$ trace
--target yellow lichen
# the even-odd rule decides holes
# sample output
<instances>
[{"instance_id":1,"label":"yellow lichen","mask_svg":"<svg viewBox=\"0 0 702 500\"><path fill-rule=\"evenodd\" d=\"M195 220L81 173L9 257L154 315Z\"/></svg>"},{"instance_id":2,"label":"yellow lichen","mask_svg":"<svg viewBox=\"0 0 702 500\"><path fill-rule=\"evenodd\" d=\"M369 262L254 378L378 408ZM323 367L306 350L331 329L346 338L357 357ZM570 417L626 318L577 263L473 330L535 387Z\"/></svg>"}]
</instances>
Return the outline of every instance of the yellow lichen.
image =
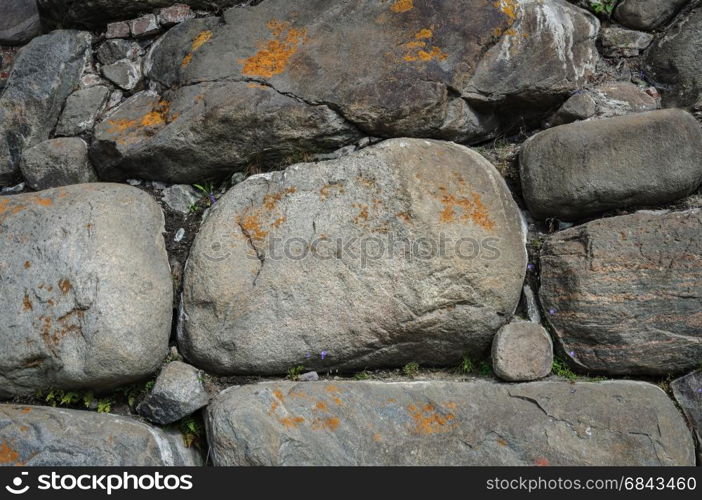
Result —
<instances>
[{"instance_id":1,"label":"yellow lichen","mask_svg":"<svg viewBox=\"0 0 702 500\"><path fill-rule=\"evenodd\" d=\"M213 33L209 29L201 32L194 38L192 42L190 51L186 54L181 64L182 68L188 66L192 60L194 52L198 50L203 44L209 41L212 37Z\"/></svg>"},{"instance_id":2,"label":"yellow lichen","mask_svg":"<svg viewBox=\"0 0 702 500\"><path fill-rule=\"evenodd\" d=\"M285 71L291 58L298 50L299 46L307 41L307 30L294 28L290 22L284 22L276 20L270 20L267 26L274 38L261 43L257 54L245 59L240 59L238 63L243 64L242 75L270 78Z\"/></svg>"},{"instance_id":3,"label":"yellow lichen","mask_svg":"<svg viewBox=\"0 0 702 500\"><path fill-rule=\"evenodd\" d=\"M397 0L390 6L390 10L396 13L403 13L412 10L414 7L414 0Z\"/></svg>"}]
</instances>

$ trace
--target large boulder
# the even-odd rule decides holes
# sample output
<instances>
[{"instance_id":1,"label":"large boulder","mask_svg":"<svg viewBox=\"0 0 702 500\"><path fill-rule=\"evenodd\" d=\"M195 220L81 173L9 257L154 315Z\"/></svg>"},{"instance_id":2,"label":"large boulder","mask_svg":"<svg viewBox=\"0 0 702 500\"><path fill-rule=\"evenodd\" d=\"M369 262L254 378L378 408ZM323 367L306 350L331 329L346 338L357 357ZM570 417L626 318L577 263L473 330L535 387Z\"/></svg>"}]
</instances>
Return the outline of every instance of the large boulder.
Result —
<instances>
[{"instance_id":1,"label":"large boulder","mask_svg":"<svg viewBox=\"0 0 702 500\"><path fill-rule=\"evenodd\" d=\"M549 321L563 349L578 366L587 371L617 375L678 373L697 367L702 356L702 211L698 209L682 212L645 212L598 220L557 233L546 240L541 255L541 300Z\"/></svg>"},{"instance_id":2,"label":"large boulder","mask_svg":"<svg viewBox=\"0 0 702 500\"><path fill-rule=\"evenodd\" d=\"M653 81L662 93L664 106L673 107L693 106L699 100L702 89L702 6L698 6L687 16L679 21L656 40L648 51L645 62L646 76Z\"/></svg>"},{"instance_id":3,"label":"large boulder","mask_svg":"<svg viewBox=\"0 0 702 500\"><path fill-rule=\"evenodd\" d=\"M160 89L173 117L146 131L106 126L97 134L103 148L114 143L112 158L101 158L117 176L136 176L140 171L186 172L189 179L220 175L223 168L242 169L255 158L296 153L328 152L349 141L350 129L381 137L412 136L475 142L543 114L563 100L593 73L598 55L594 44L600 23L591 15L561 0L498 1L484 0L389 2L348 2L268 0L256 6L226 10L223 17L188 20L172 29L152 47L144 65L146 77ZM150 110L146 104L136 110L133 103L123 105L113 118L137 123ZM311 135L306 142L298 143L302 130ZM177 179L173 182L188 182L182 173ZM238 145L238 135L248 139ZM346 126L342 137L337 128ZM290 107L298 110L290 118ZM325 141L332 134L337 140Z\"/></svg>"},{"instance_id":4,"label":"large boulder","mask_svg":"<svg viewBox=\"0 0 702 500\"><path fill-rule=\"evenodd\" d=\"M87 145L83 139L76 137L66 137L47 140L25 150L22 155L21 170L24 179L32 189L39 190L74 184L96 182L97 178L89 162L88 156Z\"/></svg>"},{"instance_id":5,"label":"large boulder","mask_svg":"<svg viewBox=\"0 0 702 500\"><path fill-rule=\"evenodd\" d=\"M692 0L623 0L618 3L614 13L614 18L623 25L636 29L650 30L661 26L670 20L684 5L688 4Z\"/></svg>"},{"instance_id":6,"label":"large boulder","mask_svg":"<svg viewBox=\"0 0 702 500\"><path fill-rule=\"evenodd\" d=\"M86 0L77 1L73 0L37 0L42 18L49 22L60 26L94 28L102 28L107 22L115 20L126 20L144 13L150 13L155 9L168 7L178 4L185 4L197 9L213 9L229 7L235 4L242 4L245 0Z\"/></svg>"},{"instance_id":7,"label":"large boulder","mask_svg":"<svg viewBox=\"0 0 702 500\"><path fill-rule=\"evenodd\" d=\"M172 313L172 285L163 238L164 218L159 206L145 193L131 186L104 184L82 184L30 194L0 197L0 316L6 319L0 323L0 344L4 347L0 361L0 397L31 393L47 387L104 389L135 381L156 371L167 353Z\"/></svg>"},{"instance_id":8,"label":"large boulder","mask_svg":"<svg viewBox=\"0 0 702 500\"><path fill-rule=\"evenodd\" d=\"M633 206L651 206L672 201L694 192L702 182L702 163L698 160L702 154L702 130L693 116L681 110L661 110L606 119L586 121L555 127L537 134L525 143L520 156L521 180L524 197L531 212L540 219L554 217L564 220L577 220L612 209Z\"/></svg>"},{"instance_id":9,"label":"large boulder","mask_svg":"<svg viewBox=\"0 0 702 500\"><path fill-rule=\"evenodd\" d=\"M39 14L35 0L3 0L2 5L2 15L0 18L0 45L9 45L22 44L26 43L41 33L41 24Z\"/></svg>"},{"instance_id":10,"label":"large boulder","mask_svg":"<svg viewBox=\"0 0 702 500\"><path fill-rule=\"evenodd\" d=\"M202 460L194 449L187 448L184 443L183 436L176 432L162 430L127 417L81 411L32 406L7 405L0 405L0 466L39 466L48 467L81 466L85 467L104 466L120 467L151 466L194 466L202 464Z\"/></svg>"},{"instance_id":11,"label":"large boulder","mask_svg":"<svg viewBox=\"0 0 702 500\"><path fill-rule=\"evenodd\" d=\"M457 362L463 352L478 356L488 352L494 333L510 318L518 303L526 265L525 236L518 208L498 171L476 152L455 144L415 139L394 139L334 161L294 165L285 171L253 177L231 189L212 209L196 239L186 269L181 330L178 338L182 353L197 366L219 373L283 373L299 363L312 369L333 367L346 370L399 365L412 361L443 365Z\"/></svg>"},{"instance_id":12,"label":"large boulder","mask_svg":"<svg viewBox=\"0 0 702 500\"><path fill-rule=\"evenodd\" d=\"M18 177L21 154L23 149L48 139L58 120L67 97L78 86L83 69L91 50L91 37L89 33L74 31L57 31L34 39L20 51L7 84L0 98L0 186L11 185Z\"/></svg>"},{"instance_id":13,"label":"large boulder","mask_svg":"<svg viewBox=\"0 0 702 500\"><path fill-rule=\"evenodd\" d=\"M434 465L439 466L472 466L587 465L612 466L695 465L694 444L684 421L672 402L660 388L646 383L627 381L594 383L542 382L513 385L479 381L465 383L432 381L411 383L345 382L268 383L235 387L222 392L207 408L206 426L213 464L221 466L265 465L376 466Z\"/></svg>"},{"instance_id":14,"label":"large boulder","mask_svg":"<svg viewBox=\"0 0 702 500\"><path fill-rule=\"evenodd\" d=\"M198 183L209 178L222 178L236 166L269 161L280 162L302 151L332 150L360 138L360 134L325 105L311 106L269 88L238 82L194 84L168 93L163 98L151 91L138 93L120 106L95 127L95 135L91 150L91 157L101 180L121 181L133 177L177 183Z\"/></svg>"}]
</instances>

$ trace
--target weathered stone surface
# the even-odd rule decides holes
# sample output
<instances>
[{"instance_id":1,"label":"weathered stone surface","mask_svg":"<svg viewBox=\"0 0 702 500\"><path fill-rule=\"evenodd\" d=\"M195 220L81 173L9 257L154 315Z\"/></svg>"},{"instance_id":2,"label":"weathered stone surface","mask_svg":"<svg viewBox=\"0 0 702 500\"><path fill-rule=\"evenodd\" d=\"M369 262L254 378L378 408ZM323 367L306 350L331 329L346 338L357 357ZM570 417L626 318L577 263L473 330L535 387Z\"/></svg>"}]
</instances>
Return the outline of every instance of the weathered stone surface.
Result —
<instances>
[{"instance_id":1,"label":"weathered stone surface","mask_svg":"<svg viewBox=\"0 0 702 500\"><path fill-rule=\"evenodd\" d=\"M68 97L55 131L55 136L75 136L92 131L98 115L104 108L110 95L110 91L107 87L99 85L76 91Z\"/></svg>"},{"instance_id":2,"label":"weathered stone surface","mask_svg":"<svg viewBox=\"0 0 702 500\"><path fill-rule=\"evenodd\" d=\"M520 213L500 174L487 160L467 148L450 143L413 139L394 139L331 162L295 165L282 172L253 177L231 189L214 205L195 241L186 269L183 318L179 338L180 351L197 366L219 373L286 373L290 367L303 363L309 370L333 367L345 370L402 365L411 361L442 365L456 363L463 352L477 355L488 352L494 333L505 323L518 304L526 266L525 236Z\"/></svg>"},{"instance_id":3,"label":"weathered stone surface","mask_svg":"<svg viewBox=\"0 0 702 500\"><path fill-rule=\"evenodd\" d=\"M640 205L652 205L673 201L695 191L702 181L702 164L698 161L702 150L702 131L693 116L681 110L661 110L606 119L580 122L556 127L537 134L527 141L521 151L520 160L523 195L532 214L541 219L555 217L564 220L576 220L612 209Z\"/></svg>"},{"instance_id":4,"label":"weathered stone surface","mask_svg":"<svg viewBox=\"0 0 702 500\"><path fill-rule=\"evenodd\" d=\"M142 76L141 69L141 60L122 59L114 63L103 67L102 72L103 76L124 90L129 91L135 89L141 80Z\"/></svg>"},{"instance_id":5,"label":"weathered stone surface","mask_svg":"<svg viewBox=\"0 0 702 500\"><path fill-rule=\"evenodd\" d=\"M51 139L25 150L22 157L21 170L23 176L27 183L32 189L39 190L74 184L96 182L97 178L89 162L87 144L80 138L70 137L64 138Z\"/></svg>"},{"instance_id":6,"label":"weathered stone surface","mask_svg":"<svg viewBox=\"0 0 702 500\"><path fill-rule=\"evenodd\" d=\"M676 107L691 106L696 103L700 96L702 89L702 53L699 49L702 45L702 5L693 10L691 14L678 22L655 41L647 53L645 68L648 76L662 92L664 105L668 107Z\"/></svg>"},{"instance_id":7,"label":"weathered stone surface","mask_svg":"<svg viewBox=\"0 0 702 500\"><path fill-rule=\"evenodd\" d=\"M73 31L55 31L48 35L35 38L19 53L6 87L0 97L0 186L12 184L19 172L20 157L23 149L48 139L59 118L65 100L78 84L80 77L91 47L89 33Z\"/></svg>"},{"instance_id":8,"label":"weathered stone surface","mask_svg":"<svg viewBox=\"0 0 702 500\"><path fill-rule=\"evenodd\" d=\"M611 57L634 57L639 55L641 51L647 48L653 40L653 35L643 32L614 27L602 29L600 38L603 48L604 55Z\"/></svg>"},{"instance_id":9,"label":"weathered stone surface","mask_svg":"<svg viewBox=\"0 0 702 500\"><path fill-rule=\"evenodd\" d=\"M103 27L107 22L115 20L126 20L136 17L141 14L152 13L155 9L169 7L178 4L186 4L194 8L209 10L228 7L237 4L246 3L242 0L96 0L86 1L64 0L38 0L42 17L48 21L65 26L73 26L95 28Z\"/></svg>"},{"instance_id":10,"label":"weathered stone surface","mask_svg":"<svg viewBox=\"0 0 702 500\"><path fill-rule=\"evenodd\" d=\"M256 162L277 161L301 151L337 149L340 145L357 140L361 135L326 105L310 106L263 86L227 82L221 83L205 83L186 87L164 94L163 98L150 91L137 94L120 105L95 128L95 139L91 148L91 156L102 180L122 180L133 177L177 183L199 183L204 179L222 177L236 166Z\"/></svg>"},{"instance_id":11,"label":"weathered stone surface","mask_svg":"<svg viewBox=\"0 0 702 500\"><path fill-rule=\"evenodd\" d=\"M324 0L287 1L273 0L252 7L231 9L221 18L193 19L176 26L154 45L145 63L145 75L163 91L162 101L180 100L176 127L183 132L172 138L169 127L138 138L128 129L113 137L139 151L140 159L127 152L118 167L149 164L152 170L201 170L189 176L193 179L217 172L222 162L231 170L244 168L252 157L329 152L349 143L313 140L328 135L334 127L325 122L351 123L367 135L429 137L471 142L480 141L525 120L537 120L583 83L593 71L598 56L594 44L599 24L595 18L563 1L463 0L452 2L414 1L405 5L388 2L328 2ZM229 95L242 94L245 106L237 105L236 117L227 118L240 133L256 139L247 141L246 152L223 144L221 126L202 127L199 108L208 95L215 88L227 87ZM288 115L289 101L307 114L331 115L312 130L297 121L259 121L260 102L279 118ZM219 157L192 161L190 153L182 152L182 135L193 128L217 149ZM294 139L301 127L313 133L306 152ZM294 138L266 142L269 134ZM241 93L236 86L250 87Z\"/></svg>"},{"instance_id":12,"label":"weathered stone surface","mask_svg":"<svg viewBox=\"0 0 702 500\"><path fill-rule=\"evenodd\" d=\"M545 377L551 372L553 361L553 345L549 334L540 324L524 321L514 321L500 329L493 340L492 349L492 367L498 377L507 381L531 381Z\"/></svg>"},{"instance_id":13,"label":"weathered stone surface","mask_svg":"<svg viewBox=\"0 0 702 500\"><path fill-rule=\"evenodd\" d=\"M231 388L221 393L208 407L206 421L211 455L214 465L430 465L445 466L468 465L490 466L525 465L694 465L694 443L682 417L662 390L648 383L625 381L594 383L538 382L512 385L480 381L464 383L431 381L410 383L344 382L269 383Z\"/></svg>"},{"instance_id":14,"label":"weathered stone surface","mask_svg":"<svg viewBox=\"0 0 702 500\"><path fill-rule=\"evenodd\" d=\"M175 361L166 365L158 377L152 392L138 405L138 412L150 421L162 425L173 423L193 413L208 404L209 398L201 381L201 374L199 370L185 363L179 361Z\"/></svg>"},{"instance_id":15,"label":"weathered stone surface","mask_svg":"<svg viewBox=\"0 0 702 500\"><path fill-rule=\"evenodd\" d=\"M151 14L148 14L141 17L129 21L130 31L133 37L140 38L157 34L160 30L159 24L155 15Z\"/></svg>"},{"instance_id":16,"label":"weathered stone surface","mask_svg":"<svg viewBox=\"0 0 702 500\"><path fill-rule=\"evenodd\" d=\"M685 5L691 0L622 0L617 6L614 12L614 18L623 25L636 29L650 30L661 26L667 22Z\"/></svg>"},{"instance_id":17,"label":"weathered stone surface","mask_svg":"<svg viewBox=\"0 0 702 500\"><path fill-rule=\"evenodd\" d=\"M571 123L575 121L584 120L595 115L597 111L597 106L592 96L587 92L581 91L569 98L559 109L550 120L547 128L563 124Z\"/></svg>"},{"instance_id":18,"label":"weathered stone surface","mask_svg":"<svg viewBox=\"0 0 702 500\"><path fill-rule=\"evenodd\" d=\"M696 436L698 446L702 445L702 370L698 370L673 381L670 385L676 401L683 411ZM702 449L698 448L698 457L702 458Z\"/></svg>"},{"instance_id":19,"label":"weathered stone surface","mask_svg":"<svg viewBox=\"0 0 702 500\"><path fill-rule=\"evenodd\" d=\"M144 51L139 44L131 40L115 39L109 39L102 43L96 53L98 60L104 65L110 65L122 59L138 60L139 56L144 55Z\"/></svg>"},{"instance_id":20,"label":"weathered stone surface","mask_svg":"<svg viewBox=\"0 0 702 500\"><path fill-rule=\"evenodd\" d=\"M163 190L162 197L167 206L178 213L187 214L190 212L190 207L200 199L201 195L192 187L188 185L174 185Z\"/></svg>"},{"instance_id":21,"label":"weathered stone surface","mask_svg":"<svg viewBox=\"0 0 702 500\"><path fill-rule=\"evenodd\" d=\"M0 205L0 317L12 319L0 323L0 344L4 348L0 363L0 397L29 393L50 387L103 389L138 380L156 371L167 352L172 310L172 287L163 237L164 219L159 206L143 191L124 185L100 184L81 184L29 194L1 197Z\"/></svg>"},{"instance_id":22,"label":"weathered stone surface","mask_svg":"<svg viewBox=\"0 0 702 500\"><path fill-rule=\"evenodd\" d=\"M191 466L202 465L202 460L194 449L185 447L182 434L162 430L126 417L82 411L32 406L21 406L5 404L0 406L0 466L143 466Z\"/></svg>"},{"instance_id":23,"label":"weathered stone surface","mask_svg":"<svg viewBox=\"0 0 702 500\"><path fill-rule=\"evenodd\" d=\"M176 4L174 5L160 10L158 14L158 23L164 26L171 26L195 17L195 15L187 4Z\"/></svg>"},{"instance_id":24,"label":"weathered stone surface","mask_svg":"<svg viewBox=\"0 0 702 500\"><path fill-rule=\"evenodd\" d=\"M130 37L131 33L130 28L128 23L120 21L121 22L109 23L106 28L106 35L105 35L107 39L117 39L126 38Z\"/></svg>"},{"instance_id":25,"label":"weathered stone surface","mask_svg":"<svg viewBox=\"0 0 702 500\"><path fill-rule=\"evenodd\" d=\"M600 85L590 90L589 93L595 102L597 117L604 118L656 110L659 106L659 101L657 93L653 87L643 88L627 82L615 82Z\"/></svg>"},{"instance_id":26,"label":"weathered stone surface","mask_svg":"<svg viewBox=\"0 0 702 500\"><path fill-rule=\"evenodd\" d=\"M3 0L0 21L0 45L7 45L22 44L26 43L35 37L41 34L41 25L38 10L36 4L36 0Z\"/></svg>"},{"instance_id":27,"label":"weathered stone surface","mask_svg":"<svg viewBox=\"0 0 702 500\"><path fill-rule=\"evenodd\" d=\"M679 373L697 366L702 355L702 213L698 210L665 213L645 212L598 220L554 234L545 242L541 258L541 301L548 319L565 351L584 370L620 375Z\"/></svg>"}]
</instances>

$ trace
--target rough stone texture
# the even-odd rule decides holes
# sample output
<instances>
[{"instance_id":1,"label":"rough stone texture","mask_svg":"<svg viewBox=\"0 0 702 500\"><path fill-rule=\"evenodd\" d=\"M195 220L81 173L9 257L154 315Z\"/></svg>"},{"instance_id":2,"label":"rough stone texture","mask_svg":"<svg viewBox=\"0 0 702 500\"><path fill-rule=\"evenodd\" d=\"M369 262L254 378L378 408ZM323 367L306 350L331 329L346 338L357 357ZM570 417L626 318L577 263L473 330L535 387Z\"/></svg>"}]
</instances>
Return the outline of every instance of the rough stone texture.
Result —
<instances>
[{"instance_id":1,"label":"rough stone texture","mask_svg":"<svg viewBox=\"0 0 702 500\"><path fill-rule=\"evenodd\" d=\"M651 88L643 88L627 82L614 82L600 85L590 90L589 93L595 102L597 117L604 118L656 110L659 106L659 101L657 93Z\"/></svg>"},{"instance_id":2,"label":"rough stone texture","mask_svg":"<svg viewBox=\"0 0 702 500\"><path fill-rule=\"evenodd\" d=\"M20 47L6 46L7 47L0 46L0 92L2 91L10 74L11 69L14 63L15 58L18 51Z\"/></svg>"},{"instance_id":3,"label":"rough stone texture","mask_svg":"<svg viewBox=\"0 0 702 500\"><path fill-rule=\"evenodd\" d=\"M495 336L492 346L492 366L495 373L499 378L508 381L531 381L546 377L551 372L553 361L553 345L549 333L539 324L523 321L515 321L501 328Z\"/></svg>"},{"instance_id":4,"label":"rough stone texture","mask_svg":"<svg viewBox=\"0 0 702 500\"><path fill-rule=\"evenodd\" d=\"M208 404L209 398L202 384L200 371L184 362L175 361L166 365L158 377L154 388L138 406L137 411L151 422L163 425L175 422L193 413Z\"/></svg>"},{"instance_id":5,"label":"rough stone texture","mask_svg":"<svg viewBox=\"0 0 702 500\"><path fill-rule=\"evenodd\" d=\"M622 0L617 6L614 12L614 19L624 25L636 29L650 30L661 26L670 20L682 7L690 2L690 0Z\"/></svg>"},{"instance_id":6,"label":"rough stone texture","mask_svg":"<svg viewBox=\"0 0 702 500\"><path fill-rule=\"evenodd\" d=\"M41 34L41 24L38 10L36 4L36 0L2 0L2 16L0 16L0 45L8 45L23 44L28 42L33 38Z\"/></svg>"},{"instance_id":7,"label":"rough stone texture","mask_svg":"<svg viewBox=\"0 0 702 500\"><path fill-rule=\"evenodd\" d=\"M158 22L164 26L171 26L195 17L195 15L187 4L176 4L174 5L160 10L158 14Z\"/></svg>"},{"instance_id":8,"label":"rough stone texture","mask_svg":"<svg viewBox=\"0 0 702 500\"><path fill-rule=\"evenodd\" d=\"M245 168L249 163L304 153L327 153L358 139L349 132L358 127L367 136L418 136L474 142L481 141L526 120L538 121L593 73L598 56L594 45L599 23L593 16L563 1L463 0L452 2L416 1L405 3L310 0L295 2L272 0L253 7L231 9L221 18L204 18L187 21L169 30L153 47L144 65L146 75L162 93L160 100L170 105L172 119L145 134L130 128L103 135L99 140L114 142L118 151L112 161L119 170L145 169L169 173L176 169L188 173L168 178L171 182L194 182ZM119 118L137 122L152 109L121 108ZM242 146L232 147L232 134L222 131L225 123L249 139ZM191 143L181 138L193 134L202 146L185 150ZM329 136L338 137L343 126L346 140L329 141ZM310 136L302 145L298 137L303 130ZM202 109L225 108L202 116ZM291 106L295 108L298 119L289 118ZM227 102L220 96L226 90ZM220 173L224 164L229 172Z\"/></svg>"},{"instance_id":9,"label":"rough stone texture","mask_svg":"<svg viewBox=\"0 0 702 500\"><path fill-rule=\"evenodd\" d=\"M571 97L561 106L548 123L546 128L563 124L571 123L575 121L584 120L594 116L597 111L597 106L593 97L588 92L579 92Z\"/></svg>"},{"instance_id":10,"label":"rough stone texture","mask_svg":"<svg viewBox=\"0 0 702 500\"><path fill-rule=\"evenodd\" d=\"M140 38L157 34L160 30L159 24L155 15L151 14L146 15L129 21L130 31L133 37Z\"/></svg>"},{"instance_id":11,"label":"rough stone texture","mask_svg":"<svg viewBox=\"0 0 702 500\"><path fill-rule=\"evenodd\" d=\"M76 91L68 97L55 131L55 136L76 136L93 130L98 114L104 109L111 91L107 87L99 85Z\"/></svg>"},{"instance_id":12,"label":"rough stone texture","mask_svg":"<svg viewBox=\"0 0 702 500\"><path fill-rule=\"evenodd\" d=\"M0 406L0 466L37 466L52 467L75 466L152 466L193 466L202 465L202 460L194 449L185 447L182 435L176 432L162 430L126 417L82 411L32 406L21 406L5 404Z\"/></svg>"},{"instance_id":13,"label":"rough stone texture","mask_svg":"<svg viewBox=\"0 0 702 500\"><path fill-rule=\"evenodd\" d=\"M614 27L602 29L600 38L603 48L604 55L610 57L634 57L639 55L641 51L647 48L653 40L653 34Z\"/></svg>"},{"instance_id":14,"label":"rough stone texture","mask_svg":"<svg viewBox=\"0 0 702 500\"><path fill-rule=\"evenodd\" d=\"M224 177L235 165L264 164L269 161L280 161L302 151L336 149L341 145L356 141L361 135L325 105L310 106L268 88L244 83L224 83L194 85L166 93L163 98L150 91L137 94L122 104L96 126L91 155L102 180L123 180L134 177L177 183L200 183L205 179Z\"/></svg>"},{"instance_id":15,"label":"rough stone texture","mask_svg":"<svg viewBox=\"0 0 702 500\"><path fill-rule=\"evenodd\" d=\"M541 219L555 217L564 220L577 220L612 209L640 205L652 205L672 201L694 192L702 181L702 164L699 160L702 149L702 131L694 118L683 110L662 110L606 119L580 122L556 127L537 134L526 142L520 154L521 179L524 198L532 214Z\"/></svg>"},{"instance_id":16,"label":"rough stone texture","mask_svg":"<svg viewBox=\"0 0 702 500\"><path fill-rule=\"evenodd\" d=\"M124 90L129 91L133 90L140 82L142 77L141 68L141 60L122 59L112 64L103 67L102 72L103 76Z\"/></svg>"},{"instance_id":17,"label":"rough stone texture","mask_svg":"<svg viewBox=\"0 0 702 500\"><path fill-rule=\"evenodd\" d=\"M244 0L92 0L88 1L62 0L38 0L41 14L45 20L64 26L72 26L94 28L101 28L109 21L130 19L146 13L152 13L155 9L168 7L178 4L186 4L196 9L212 10L214 8L223 8L244 3Z\"/></svg>"},{"instance_id":18,"label":"rough stone texture","mask_svg":"<svg viewBox=\"0 0 702 500\"><path fill-rule=\"evenodd\" d=\"M696 436L698 446L698 465L702 463L699 460L702 456L702 439L702 370L698 370L673 381L670 385L676 401L683 411Z\"/></svg>"},{"instance_id":19,"label":"rough stone texture","mask_svg":"<svg viewBox=\"0 0 702 500\"><path fill-rule=\"evenodd\" d=\"M579 366L588 371L619 375L679 373L696 367L702 357L702 211L696 210L666 213L646 212L598 220L557 233L546 240L541 257L541 301L549 321L563 348Z\"/></svg>"},{"instance_id":20,"label":"rough stone texture","mask_svg":"<svg viewBox=\"0 0 702 500\"><path fill-rule=\"evenodd\" d=\"M662 92L664 105L668 107L676 107L691 106L698 101L702 88L702 53L699 49L702 45L702 5L693 10L691 14L678 22L655 41L647 53L645 68L648 76Z\"/></svg>"},{"instance_id":21,"label":"rough stone texture","mask_svg":"<svg viewBox=\"0 0 702 500\"><path fill-rule=\"evenodd\" d=\"M109 23L106 28L106 35L105 35L107 39L114 39L127 38L131 36L131 31L128 22L116 22L114 23Z\"/></svg>"},{"instance_id":22,"label":"rough stone texture","mask_svg":"<svg viewBox=\"0 0 702 500\"><path fill-rule=\"evenodd\" d=\"M162 197L167 206L177 212L184 214L189 214L191 205L197 202L202 196L192 187L188 185L174 185L163 190Z\"/></svg>"},{"instance_id":23,"label":"rough stone texture","mask_svg":"<svg viewBox=\"0 0 702 500\"><path fill-rule=\"evenodd\" d=\"M78 84L84 66L91 47L89 33L73 31L55 31L50 34L35 38L20 51L7 84L0 98L0 186L10 185L17 179L21 154L23 149L48 139L59 118L65 100Z\"/></svg>"},{"instance_id":24,"label":"rough stone texture","mask_svg":"<svg viewBox=\"0 0 702 500\"><path fill-rule=\"evenodd\" d=\"M139 44L131 40L115 39L109 39L102 43L96 53L98 60L104 65L110 65L122 59L136 60L145 53Z\"/></svg>"},{"instance_id":25,"label":"rough stone texture","mask_svg":"<svg viewBox=\"0 0 702 500\"><path fill-rule=\"evenodd\" d=\"M518 304L526 266L525 236L520 213L499 173L487 160L467 148L450 143L413 139L394 139L331 162L295 165L284 172L255 176L234 187L214 205L196 239L186 269L183 312L178 344L183 355L197 366L219 373L286 373L290 367L303 363L309 370L333 367L345 370L402 365L410 361L443 365L456 363L462 353L478 355L488 352L494 333L505 323Z\"/></svg>"},{"instance_id":26,"label":"rough stone texture","mask_svg":"<svg viewBox=\"0 0 702 500\"><path fill-rule=\"evenodd\" d=\"M34 193L0 197L0 316L12 320L0 322L0 344L4 348L0 363L0 397L33 393L36 389L57 388L75 389L79 388L104 389L138 380L156 371L167 353L172 311L172 286L163 238L164 218L160 208L147 193L125 185L99 184L81 184Z\"/></svg>"},{"instance_id":27,"label":"rough stone texture","mask_svg":"<svg viewBox=\"0 0 702 500\"><path fill-rule=\"evenodd\" d=\"M40 190L56 187L83 183L96 182L97 178L89 162L87 144L80 138L70 137L64 138L50 139L25 150L22 157L21 172L28 185L33 189Z\"/></svg>"},{"instance_id":28,"label":"rough stone texture","mask_svg":"<svg viewBox=\"0 0 702 500\"><path fill-rule=\"evenodd\" d=\"M513 385L480 381L464 383L431 381L410 383L342 382L271 383L234 387L223 392L208 406L206 420L211 457L215 465L225 466L244 465L417 465L456 466L595 465L599 466L634 465L694 465L694 443L683 419L661 388L646 383L626 381L595 383L539 382Z\"/></svg>"}]
</instances>

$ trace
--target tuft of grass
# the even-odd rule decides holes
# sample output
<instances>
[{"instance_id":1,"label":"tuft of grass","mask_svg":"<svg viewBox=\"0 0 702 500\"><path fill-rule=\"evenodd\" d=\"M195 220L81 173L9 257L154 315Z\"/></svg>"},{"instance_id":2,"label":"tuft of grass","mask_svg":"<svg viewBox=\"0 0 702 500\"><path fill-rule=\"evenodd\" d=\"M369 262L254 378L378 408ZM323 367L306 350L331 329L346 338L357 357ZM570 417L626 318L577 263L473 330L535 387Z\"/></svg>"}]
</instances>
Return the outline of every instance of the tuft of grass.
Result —
<instances>
[{"instance_id":1,"label":"tuft of grass","mask_svg":"<svg viewBox=\"0 0 702 500\"><path fill-rule=\"evenodd\" d=\"M489 377L493 376L493 371L492 366L490 362L486 360L484 360L479 363L478 370L478 374L482 377Z\"/></svg>"},{"instance_id":2,"label":"tuft of grass","mask_svg":"<svg viewBox=\"0 0 702 500\"><path fill-rule=\"evenodd\" d=\"M420 366L417 362L410 362L405 365L402 369L402 373L406 376L410 378L414 378L419 374Z\"/></svg>"},{"instance_id":3,"label":"tuft of grass","mask_svg":"<svg viewBox=\"0 0 702 500\"><path fill-rule=\"evenodd\" d=\"M555 356L554 358L552 369L552 373L557 376L563 377L571 381L574 381L578 379L578 375L570 369L565 361Z\"/></svg>"},{"instance_id":4,"label":"tuft of grass","mask_svg":"<svg viewBox=\"0 0 702 500\"><path fill-rule=\"evenodd\" d=\"M463 355L462 359L457 368L458 372L464 374L471 374L474 370L474 365L472 361L469 356Z\"/></svg>"},{"instance_id":5,"label":"tuft of grass","mask_svg":"<svg viewBox=\"0 0 702 500\"><path fill-rule=\"evenodd\" d=\"M370 375L366 370L359 372L354 375L354 379L357 380L361 381L362 380L366 380L370 378Z\"/></svg>"},{"instance_id":6,"label":"tuft of grass","mask_svg":"<svg viewBox=\"0 0 702 500\"><path fill-rule=\"evenodd\" d=\"M201 420L193 416L188 416L178 422L178 426L183 436L186 447L191 447L195 444L200 443L204 435L204 426Z\"/></svg>"},{"instance_id":7,"label":"tuft of grass","mask_svg":"<svg viewBox=\"0 0 702 500\"><path fill-rule=\"evenodd\" d=\"M299 377L305 369L305 367L301 365L298 365L288 370L287 378L292 381L295 381L299 380Z\"/></svg>"}]
</instances>

